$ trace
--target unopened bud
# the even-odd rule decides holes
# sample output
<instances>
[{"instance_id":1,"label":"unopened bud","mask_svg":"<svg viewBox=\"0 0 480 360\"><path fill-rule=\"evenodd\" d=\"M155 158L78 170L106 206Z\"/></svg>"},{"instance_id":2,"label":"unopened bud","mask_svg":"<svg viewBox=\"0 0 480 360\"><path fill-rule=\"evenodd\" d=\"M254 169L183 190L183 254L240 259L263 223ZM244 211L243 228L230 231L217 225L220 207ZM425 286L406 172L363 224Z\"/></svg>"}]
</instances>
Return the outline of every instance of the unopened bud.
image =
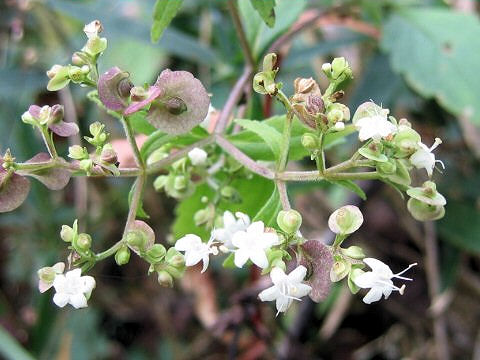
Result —
<instances>
[{"instance_id":1,"label":"unopened bud","mask_svg":"<svg viewBox=\"0 0 480 360\"><path fill-rule=\"evenodd\" d=\"M127 246L123 246L116 252L115 256L115 260L117 264L117 265L121 266L126 264L129 262L130 258L130 250Z\"/></svg>"},{"instance_id":2,"label":"unopened bud","mask_svg":"<svg viewBox=\"0 0 480 360\"><path fill-rule=\"evenodd\" d=\"M60 232L60 236L63 241L68 242L72 242L73 239L75 235L75 233L74 229L69 226L63 224Z\"/></svg>"},{"instance_id":3,"label":"unopened bud","mask_svg":"<svg viewBox=\"0 0 480 360\"><path fill-rule=\"evenodd\" d=\"M164 246L160 244L155 244L148 250L147 250L146 254L156 262L158 262L165 256L166 252L166 250Z\"/></svg>"},{"instance_id":4,"label":"unopened bud","mask_svg":"<svg viewBox=\"0 0 480 360\"><path fill-rule=\"evenodd\" d=\"M292 209L285 211L283 210L278 213L277 218L277 223L281 230L288 234L295 234L301 226L302 222L302 215L297 211Z\"/></svg>"},{"instance_id":5,"label":"unopened bud","mask_svg":"<svg viewBox=\"0 0 480 360\"><path fill-rule=\"evenodd\" d=\"M185 102L181 99L177 97L172 97L165 102L165 106L168 112L173 115L179 115L187 111L187 107Z\"/></svg>"},{"instance_id":6,"label":"unopened bud","mask_svg":"<svg viewBox=\"0 0 480 360\"><path fill-rule=\"evenodd\" d=\"M82 160L88 158L89 156L87 149L78 145L74 145L69 147L69 152L68 156L73 159L80 160Z\"/></svg>"},{"instance_id":7,"label":"unopened bud","mask_svg":"<svg viewBox=\"0 0 480 360\"><path fill-rule=\"evenodd\" d=\"M148 95L149 95L147 90L143 87L139 86L135 86L130 89L130 94L132 102L133 101L141 101L147 99Z\"/></svg>"},{"instance_id":8,"label":"unopened bud","mask_svg":"<svg viewBox=\"0 0 480 360\"><path fill-rule=\"evenodd\" d=\"M167 271L163 270L162 270L158 272L158 282L161 286L168 287L173 287L173 278Z\"/></svg>"},{"instance_id":9,"label":"unopened bud","mask_svg":"<svg viewBox=\"0 0 480 360\"><path fill-rule=\"evenodd\" d=\"M81 55L83 54L79 52L75 52L72 56L72 64L80 67L87 64L86 60L85 59L85 54Z\"/></svg>"},{"instance_id":10,"label":"unopened bud","mask_svg":"<svg viewBox=\"0 0 480 360\"><path fill-rule=\"evenodd\" d=\"M335 123L334 129L337 131L342 131L345 129L345 125L344 122L340 121L340 122Z\"/></svg>"},{"instance_id":11,"label":"unopened bud","mask_svg":"<svg viewBox=\"0 0 480 360\"><path fill-rule=\"evenodd\" d=\"M263 60L263 71L270 71L275 70L275 68L277 61L277 55L274 53L270 53L266 55Z\"/></svg>"},{"instance_id":12,"label":"unopened bud","mask_svg":"<svg viewBox=\"0 0 480 360\"><path fill-rule=\"evenodd\" d=\"M187 188L188 182L185 176L181 175L179 175L175 177L174 182L174 189L178 191L179 190L183 190Z\"/></svg>"},{"instance_id":13,"label":"unopened bud","mask_svg":"<svg viewBox=\"0 0 480 360\"><path fill-rule=\"evenodd\" d=\"M92 243L92 239L90 235L85 233L81 233L80 235L79 233L77 240L77 244L76 244L79 249L84 251L89 249L90 248Z\"/></svg>"},{"instance_id":14,"label":"unopened bud","mask_svg":"<svg viewBox=\"0 0 480 360\"><path fill-rule=\"evenodd\" d=\"M361 259L365 258L365 255L362 249L358 246L357 246L353 245L355 246L350 246L350 247L345 249L341 249L341 251L344 255L354 259Z\"/></svg>"},{"instance_id":15,"label":"unopened bud","mask_svg":"<svg viewBox=\"0 0 480 360\"><path fill-rule=\"evenodd\" d=\"M317 136L311 133L306 133L302 136L301 140L302 146L308 150L310 150L312 151L317 149L318 147L318 141Z\"/></svg>"},{"instance_id":16,"label":"unopened bud","mask_svg":"<svg viewBox=\"0 0 480 360\"><path fill-rule=\"evenodd\" d=\"M126 237L126 241L128 245L139 249L143 249L146 243L146 239L145 238L142 234L136 231L131 231L127 233Z\"/></svg>"},{"instance_id":17,"label":"unopened bud","mask_svg":"<svg viewBox=\"0 0 480 360\"><path fill-rule=\"evenodd\" d=\"M115 164L119 161L118 160L117 154L113 148L114 147L108 146L107 145L102 149L101 156L101 160L107 163L111 164Z\"/></svg>"},{"instance_id":18,"label":"unopened bud","mask_svg":"<svg viewBox=\"0 0 480 360\"><path fill-rule=\"evenodd\" d=\"M169 177L166 175L160 175L154 180L153 185L156 191L158 191L162 189L166 186Z\"/></svg>"},{"instance_id":19,"label":"unopened bud","mask_svg":"<svg viewBox=\"0 0 480 360\"><path fill-rule=\"evenodd\" d=\"M61 105L57 104L52 106L50 114L50 118L48 122L49 125L57 123L64 119L64 107Z\"/></svg>"},{"instance_id":20,"label":"unopened bud","mask_svg":"<svg viewBox=\"0 0 480 360\"><path fill-rule=\"evenodd\" d=\"M363 216L360 210L356 206L352 205L346 205L337 210L333 212L329 218L328 223L330 229L333 233L345 235L346 234L350 234L357 230L362 225L363 221Z\"/></svg>"},{"instance_id":21,"label":"unopened bud","mask_svg":"<svg viewBox=\"0 0 480 360\"><path fill-rule=\"evenodd\" d=\"M177 268L182 267L184 266L185 262L184 256L180 254L177 254L172 257L169 262L172 266Z\"/></svg>"},{"instance_id":22,"label":"unopened bud","mask_svg":"<svg viewBox=\"0 0 480 360\"><path fill-rule=\"evenodd\" d=\"M63 69L63 66L59 65L53 65L46 73L49 78L51 79L55 77L58 73L59 71Z\"/></svg>"},{"instance_id":23,"label":"unopened bud","mask_svg":"<svg viewBox=\"0 0 480 360\"><path fill-rule=\"evenodd\" d=\"M337 260L333 265L330 272L330 278L332 282L337 282L341 280L347 276L350 271L351 267L351 263L344 260Z\"/></svg>"}]
</instances>

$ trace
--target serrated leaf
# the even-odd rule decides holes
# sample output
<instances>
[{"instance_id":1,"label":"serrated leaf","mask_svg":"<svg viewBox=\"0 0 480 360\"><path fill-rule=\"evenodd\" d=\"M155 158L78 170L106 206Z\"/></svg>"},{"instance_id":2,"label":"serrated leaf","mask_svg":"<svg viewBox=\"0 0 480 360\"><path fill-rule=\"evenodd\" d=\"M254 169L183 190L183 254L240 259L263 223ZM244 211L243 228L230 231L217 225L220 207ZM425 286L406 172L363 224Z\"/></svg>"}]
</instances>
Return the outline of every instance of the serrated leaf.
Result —
<instances>
[{"instance_id":1,"label":"serrated leaf","mask_svg":"<svg viewBox=\"0 0 480 360\"><path fill-rule=\"evenodd\" d=\"M330 181L333 183L338 184L344 187L358 195L362 200L366 200L368 198L363 190L363 189L354 182L350 180L336 180L334 181Z\"/></svg>"},{"instance_id":2,"label":"serrated leaf","mask_svg":"<svg viewBox=\"0 0 480 360\"><path fill-rule=\"evenodd\" d=\"M275 24L275 9L274 11L275 4L275 0L250 0L250 1L252 5L261 17L265 23L268 27L273 28Z\"/></svg>"},{"instance_id":3,"label":"serrated leaf","mask_svg":"<svg viewBox=\"0 0 480 360\"><path fill-rule=\"evenodd\" d=\"M277 159L280 155L282 143L282 134L273 127L267 123L253 120L242 119L238 119L234 121L240 125L244 128L253 132L262 138L264 142L268 145L271 150Z\"/></svg>"},{"instance_id":4,"label":"serrated leaf","mask_svg":"<svg viewBox=\"0 0 480 360\"><path fill-rule=\"evenodd\" d=\"M443 8L403 8L391 16L384 28L381 44L382 48L390 54L390 59L393 69L404 76L409 85L425 97L433 97L446 109L454 114L468 117L477 124L480 124L480 102L478 102L478 93L480 93L480 74L477 67L480 62L480 23L476 15L456 12Z\"/></svg>"},{"instance_id":5,"label":"serrated leaf","mask_svg":"<svg viewBox=\"0 0 480 360\"><path fill-rule=\"evenodd\" d=\"M154 21L153 22L151 30L151 38L152 42L157 42L162 35L164 30L170 23L177 13L181 6L184 0L157 0L154 7L153 16Z\"/></svg>"}]
</instances>

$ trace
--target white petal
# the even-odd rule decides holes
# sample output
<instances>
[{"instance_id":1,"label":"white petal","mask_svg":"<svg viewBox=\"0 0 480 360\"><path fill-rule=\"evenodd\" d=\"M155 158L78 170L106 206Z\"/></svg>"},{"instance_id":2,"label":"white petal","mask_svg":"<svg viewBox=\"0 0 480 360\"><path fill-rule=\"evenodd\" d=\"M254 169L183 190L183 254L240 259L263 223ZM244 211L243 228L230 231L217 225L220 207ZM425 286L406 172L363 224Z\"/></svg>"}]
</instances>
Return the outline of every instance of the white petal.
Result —
<instances>
[{"instance_id":1,"label":"white petal","mask_svg":"<svg viewBox=\"0 0 480 360\"><path fill-rule=\"evenodd\" d=\"M201 238L196 235L192 234L187 234L187 235L177 240L175 244L175 249L178 251L184 251L188 250L194 245L197 243L201 242Z\"/></svg>"},{"instance_id":2,"label":"white petal","mask_svg":"<svg viewBox=\"0 0 480 360\"><path fill-rule=\"evenodd\" d=\"M223 220L224 226L225 228L235 225L236 221L234 215L229 211L225 211L223 215Z\"/></svg>"},{"instance_id":3,"label":"white petal","mask_svg":"<svg viewBox=\"0 0 480 360\"><path fill-rule=\"evenodd\" d=\"M64 293L56 293L53 298L53 302L59 307L63 308L69 301L70 298L69 295L68 295Z\"/></svg>"},{"instance_id":4,"label":"white petal","mask_svg":"<svg viewBox=\"0 0 480 360\"><path fill-rule=\"evenodd\" d=\"M195 265L202 260L203 256L203 254L199 252L195 251L187 251L185 254L185 265L187 266L191 266Z\"/></svg>"},{"instance_id":5,"label":"white petal","mask_svg":"<svg viewBox=\"0 0 480 360\"><path fill-rule=\"evenodd\" d=\"M274 245L278 244L279 240L279 238L277 234L273 233L265 233L261 236L262 248L267 249Z\"/></svg>"},{"instance_id":6,"label":"white petal","mask_svg":"<svg viewBox=\"0 0 480 360\"><path fill-rule=\"evenodd\" d=\"M258 251L254 251L250 252L250 258L254 264L263 269L267 267L268 267L268 260L266 255L264 251L262 250L256 250Z\"/></svg>"},{"instance_id":7,"label":"white petal","mask_svg":"<svg viewBox=\"0 0 480 360\"><path fill-rule=\"evenodd\" d=\"M83 276L82 278L83 282L83 286L82 293L86 293L90 292L95 288L96 284L95 279L91 276Z\"/></svg>"},{"instance_id":8,"label":"white petal","mask_svg":"<svg viewBox=\"0 0 480 360\"><path fill-rule=\"evenodd\" d=\"M385 299L389 299L388 298L392 292L393 290L393 288L391 287L385 286L382 291ZM393 286L393 281L392 284Z\"/></svg>"},{"instance_id":9,"label":"white petal","mask_svg":"<svg viewBox=\"0 0 480 360\"><path fill-rule=\"evenodd\" d=\"M81 269L79 268L77 268L67 272L65 275L67 281L71 281L73 280L81 277Z\"/></svg>"},{"instance_id":10,"label":"white petal","mask_svg":"<svg viewBox=\"0 0 480 360\"><path fill-rule=\"evenodd\" d=\"M218 229L214 229L212 232L212 236L219 241L224 242L226 241L226 230L222 228Z\"/></svg>"},{"instance_id":11,"label":"white petal","mask_svg":"<svg viewBox=\"0 0 480 360\"><path fill-rule=\"evenodd\" d=\"M366 272L362 274L356 277L355 276L354 282L358 287L363 288L370 288L374 286L378 280L378 276L372 272Z\"/></svg>"},{"instance_id":12,"label":"white petal","mask_svg":"<svg viewBox=\"0 0 480 360\"><path fill-rule=\"evenodd\" d=\"M82 308L84 308L88 306L86 297L82 294L77 294L70 296L70 297L69 301L72 306L77 309Z\"/></svg>"},{"instance_id":13,"label":"white petal","mask_svg":"<svg viewBox=\"0 0 480 360\"><path fill-rule=\"evenodd\" d=\"M262 221L258 221L253 223L247 228L247 233L252 234L256 234L265 232L264 231L264 224Z\"/></svg>"},{"instance_id":14,"label":"white petal","mask_svg":"<svg viewBox=\"0 0 480 360\"><path fill-rule=\"evenodd\" d=\"M295 286L296 288L296 290L294 294L291 294L295 297L299 298L303 297L307 295L311 292L312 288L312 287L305 284L300 283Z\"/></svg>"},{"instance_id":15,"label":"white petal","mask_svg":"<svg viewBox=\"0 0 480 360\"><path fill-rule=\"evenodd\" d=\"M64 292L64 291L66 284L67 281L65 275L61 274L60 274L56 276L54 280L53 285L57 293L60 292Z\"/></svg>"},{"instance_id":16,"label":"white petal","mask_svg":"<svg viewBox=\"0 0 480 360\"><path fill-rule=\"evenodd\" d=\"M393 274L389 266L377 259L373 258L366 258L362 260L372 269L372 271L378 275L381 275L387 278L392 278Z\"/></svg>"},{"instance_id":17,"label":"white petal","mask_svg":"<svg viewBox=\"0 0 480 360\"><path fill-rule=\"evenodd\" d=\"M204 255L202 259L203 261L203 267L201 273L203 273L207 270L209 263L209 257L210 256L206 255L205 256Z\"/></svg>"},{"instance_id":18,"label":"white petal","mask_svg":"<svg viewBox=\"0 0 480 360\"><path fill-rule=\"evenodd\" d=\"M284 312L288 309L291 304L292 300L284 296L281 296L276 299L276 308L278 312Z\"/></svg>"},{"instance_id":19,"label":"white petal","mask_svg":"<svg viewBox=\"0 0 480 360\"><path fill-rule=\"evenodd\" d=\"M235 233L232 238L232 244L238 248L241 248L245 246L247 241L249 237L247 233L243 231L239 231Z\"/></svg>"},{"instance_id":20,"label":"white petal","mask_svg":"<svg viewBox=\"0 0 480 360\"><path fill-rule=\"evenodd\" d=\"M287 275L285 273L282 268L278 267L274 267L271 271L270 273L270 277L272 281L275 285L281 284L283 282L287 279Z\"/></svg>"},{"instance_id":21,"label":"white petal","mask_svg":"<svg viewBox=\"0 0 480 360\"><path fill-rule=\"evenodd\" d=\"M236 212L235 215L238 218L242 225L244 225L246 228L249 224L250 226L250 220L249 216L241 212Z\"/></svg>"},{"instance_id":22,"label":"white petal","mask_svg":"<svg viewBox=\"0 0 480 360\"><path fill-rule=\"evenodd\" d=\"M65 264L63 262L59 262L52 266L52 267L55 272L55 273L59 274L63 273L65 268Z\"/></svg>"},{"instance_id":23,"label":"white petal","mask_svg":"<svg viewBox=\"0 0 480 360\"><path fill-rule=\"evenodd\" d=\"M247 250L243 249L239 249L235 251L234 256L234 262L236 266L240 268L243 267L248 260L249 258L249 254Z\"/></svg>"},{"instance_id":24,"label":"white petal","mask_svg":"<svg viewBox=\"0 0 480 360\"><path fill-rule=\"evenodd\" d=\"M280 294L277 287L275 286L273 286L266 289L259 293L259 295L258 295L261 301L272 301L276 299Z\"/></svg>"},{"instance_id":25,"label":"white petal","mask_svg":"<svg viewBox=\"0 0 480 360\"><path fill-rule=\"evenodd\" d=\"M364 303L369 304L380 300L382 296L382 288L374 287L369 291L363 299Z\"/></svg>"},{"instance_id":26,"label":"white petal","mask_svg":"<svg viewBox=\"0 0 480 360\"><path fill-rule=\"evenodd\" d=\"M307 273L307 268L301 265L300 265L289 274L288 277L289 281L295 284L300 283L303 281Z\"/></svg>"}]
</instances>

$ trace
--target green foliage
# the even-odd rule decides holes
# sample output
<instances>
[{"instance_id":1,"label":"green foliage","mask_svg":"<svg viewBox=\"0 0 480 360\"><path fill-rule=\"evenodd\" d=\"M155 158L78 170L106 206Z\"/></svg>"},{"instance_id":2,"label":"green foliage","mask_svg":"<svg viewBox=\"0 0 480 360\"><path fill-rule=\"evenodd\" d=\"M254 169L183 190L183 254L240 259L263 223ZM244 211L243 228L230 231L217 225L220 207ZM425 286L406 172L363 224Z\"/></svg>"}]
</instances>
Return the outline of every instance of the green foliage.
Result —
<instances>
[{"instance_id":1,"label":"green foliage","mask_svg":"<svg viewBox=\"0 0 480 360\"><path fill-rule=\"evenodd\" d=\"M390 59L394 70L404 75L408 83L416 90L425 97L434 97L444 107L456 115L465 117L480 125L480 104L477 97L480 92L480 74L477 67L480 62L480 23L477 16L453 11L443 8L402 8L394 13L385 25L381 45L390 55Z\"/></svg>"},{"instance_id":2,"label":"green foliage","mask_svg":"<svg viewBox=\"0 0 480 360\"><path fill-rule=\"evenodd\" d=\"M276 159L280 155L282 143L282 134L273 127L265 122L261 122L252 120L238 119L234 121L240 125L244 128L251 131L261 137L268 146L273 153Z\"/></svg>"},{"instance_id":3,"label":"green foliage","mask_svg":"<svg viewBox=\"0 0 480 360\"><path fill-rule=\"evenodd\" d=\"M184 0L157 0L153 12L153 17L154 21L151 30L151 38L152 42L157 42L162 35L165 29L170 23L177 13L181 6Z\"/></svg>"},{"instance_id":4,"label":"green foliage","mask_svg":"<svg viewBox=\"0 0 480 360\"><path fill-rule=\"evenodd\" d=\"M366 200L367 198L365 192L354 182L350 180L337 180L331 182L342 186L358 195L362 200Z\"/></svg>"},{"instance_id":5,"label":"green foliage","mask_svg":"<svg viewBox=\"0 0 480 360\"><path fill-rule=\"evenodd\" d=\"M274 11L275 4L275 0L250 0L250 1L252 5L259 14L265 23L268 27L273 28L275 24L275 9Z\"/></svg>"},{"instance_id":6,"label":"green foliage","mask_svg":"<svg viewBox=\"0 0 480 360\"><path fill-rule=\"evenodd\" d=\"M0 328L0 353L5 359L10 360L34 360L34 357L27 352L18 342L15 338L10 335L1 325Z\"/></svg>"},{"instance_id":7,"label":"green foliage","mask_svg":"<svg viewBox=\"0 0 480 360\"><path fill-rule=\"evenodd\" d=\"M280 201L280 197L277 188L275 187L272 192L270 197L266 203L262 207L258 212L252 221L263 221L266 226L276 226L276 219L279 212L282 208L281 202Z\"/></svg>"}]
</instances>

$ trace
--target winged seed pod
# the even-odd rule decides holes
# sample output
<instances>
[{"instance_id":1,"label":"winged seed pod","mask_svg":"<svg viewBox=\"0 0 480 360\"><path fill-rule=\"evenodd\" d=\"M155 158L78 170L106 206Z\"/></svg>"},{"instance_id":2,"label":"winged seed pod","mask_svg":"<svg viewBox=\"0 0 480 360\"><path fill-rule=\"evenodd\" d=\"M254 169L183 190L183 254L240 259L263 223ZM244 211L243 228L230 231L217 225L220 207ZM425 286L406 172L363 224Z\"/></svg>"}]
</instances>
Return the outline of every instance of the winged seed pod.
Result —
<instances>
[{"instance_id":1,"label":"winged seed pod","mask_svg":"<svg viewBox=\"0 0 480 360\"><path fill-rule=\"evenodd\" d=\"M129 73L123 71L117 67L113 67L99 77L98 86L98 94L101 101L109 110L120 111L126 108L128 104L128 98L130 95L130 91L133 85L128 79Z\"/></svg>"}]
</instances>

